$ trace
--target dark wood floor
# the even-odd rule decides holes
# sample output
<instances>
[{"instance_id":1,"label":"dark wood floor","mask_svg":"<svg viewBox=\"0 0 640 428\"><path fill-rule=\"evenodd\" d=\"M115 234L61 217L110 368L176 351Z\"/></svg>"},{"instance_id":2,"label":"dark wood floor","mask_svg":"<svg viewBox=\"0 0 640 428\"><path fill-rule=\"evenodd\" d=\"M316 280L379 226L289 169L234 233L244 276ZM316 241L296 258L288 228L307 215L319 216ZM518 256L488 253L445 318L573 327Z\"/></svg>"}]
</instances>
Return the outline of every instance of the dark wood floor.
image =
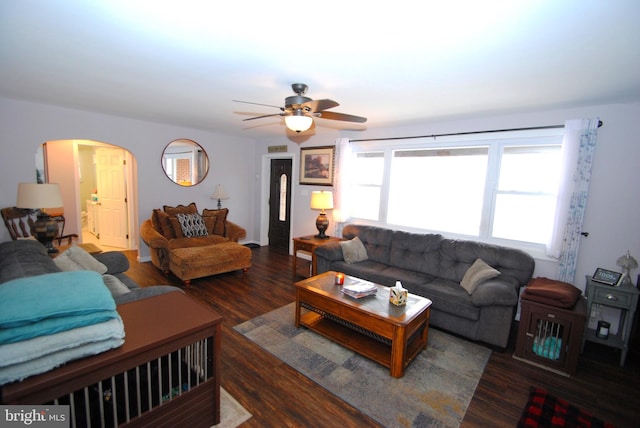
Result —
<instances>
[{"instance_id":1,"label":"dark wood floor","mask_svg":"<svg viewBox=\"0 0 640 428\"><path fill-rule=\"evenodd\" d=\"M380 426L372 420L233 330L234 326L294 301L294 282L303 278L292 275L292 257L282 251L265 247L253 249L253 265L247 274L236 272L195 280L186 292L195 298L207 303L224 317L222 330L221 385L254 416L242 427L355 427ZM541 387L619 427L640 426L640 359L635 354L630 356L624 369L618 366L619 352L612 349L588 343L581 357L577 373L573 378L567 378L513 359L513 344L506 350L493 352L463 421L462 427L512 427L516 425L526 401L530 386ZM127 274L143 286L162 284L181 285L175 277L166 278L150 263L137 263L135 251L126 251L132 267Z\"/></svg>"}]
</instances>

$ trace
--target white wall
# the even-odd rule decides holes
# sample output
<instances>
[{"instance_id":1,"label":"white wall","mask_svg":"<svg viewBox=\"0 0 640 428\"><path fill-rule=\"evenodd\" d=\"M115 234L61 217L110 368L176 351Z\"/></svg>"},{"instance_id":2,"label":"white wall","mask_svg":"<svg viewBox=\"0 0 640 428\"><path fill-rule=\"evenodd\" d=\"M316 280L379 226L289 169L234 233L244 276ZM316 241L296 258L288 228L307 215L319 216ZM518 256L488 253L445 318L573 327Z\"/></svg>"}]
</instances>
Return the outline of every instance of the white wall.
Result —
<instances>
[{"instance_id":1,"label":"white wall","mask_svg":"<svg viewBox=\"0 0 640 428\"><path fill-rule=\"evenodd\" d=\"M19 182L35 182L35 154L40 144L50 140L84 139L100 141L122 147L131 152L137 161L138 183L138 224L150 217L153 208L195 202L199 208L215 208L217 201L209 199L216 184L221 183L231 198L224 201L223 206L230 209L229 219L247 229L248 240L252 240L255 233L253 227L255 170L253 141L205 131L130 119L15 100L0 98L0 180L1 185L0 207L15 206L17 187ZM187 188L179 186L168 180L161 169L161 154L165 146L171 141L179 138L187 138L198 142L208 154L210 162L210 172L201 184ZM0 243L11 239L4 225L0 230ZM140 242L140 255L143 260L149 257L148 248Z\"/></svg>"},{"instance_id":2,"label":"white wall","mask_svg":"<svg viewBox=\"0 0 640 428\"><path fill-rule=\"evenodd\" d=\"M48 140L71 139L90 139L117 145L132 152L138 163L139 202L139 223L148 218L153 208L195 201L199 207L213 207L215 202L209 199L215 184L222 183L231 197L222 204L230 209L230 219L247 228L247 241L259 242L261 227L260 221L262 161L269 145L287 144L289 152L294 154L294 164L299 161L299 147L333 145L339 136L355 139L420 135L563 124L566 119L598 117L605 123L599 130L584 228L590 235L582 240L575 285L584 289L584 276L593 273L597 267L619 270L615 264L617 258L629 249L636 258L640 258L640 135L640 103L617 105L601 105L570 109L561 109L513 115L489 116L426 124L311 137L299 143L285 137L256 142L204 131L0 98L0 145L2 155L0 173L0 207L15 205L17 183L35 181L35 154L39 145ZM211 169L203 183L190 188L177 186L165 177L160 164L161 152L167 143L178 138L190 138L202 145L210 157ZM321 186L300 186L294 176L295 205L292 214L293 236L315 233L315 220L317 213L309 208L310 190L328 188ZM538 260L535 275L555 277L555 263ZM3 226L0 230L0 242L9 240L8 232ZM148 249L141 243L140 256L148 257Z\"/></svg>"},{"instance_id":3,"label":"white wall","mask_svg":"<svg viewBox=\"0 0 640 428\"><path fill-rule=\"evenodd\" d=\"M444 122L347 132L333 137L313 137L300 145L285 138L258 142L256 159L266 155L268 145L287 144L289 152L294 152L299 160L299 147L332 145L338 136L354 139L413 136L551 125L562 125L568 119L599 117L605 124L598 131L598 140L593 166L591 183L583 230L589 233L589 237L582 239L576 274L575 285L584 290L585 283L584 276L593 274L597 267L620 271L615 264L616 260L628 250L639 260L640 258L640 103L618 105L598 105L581 108L552 110L513 115L488 116ZM294 236L315 233L315 219L318 213L309 209L309 192L323 187L300 186L294 176L294 188L296 203L292 215ZM548 260L537 260L535 275L555 278L556 263ZM254 227L260 228L259 219L254 219ZM634 282L638 272L632 272Z\"/></svg>"}]
</instances>

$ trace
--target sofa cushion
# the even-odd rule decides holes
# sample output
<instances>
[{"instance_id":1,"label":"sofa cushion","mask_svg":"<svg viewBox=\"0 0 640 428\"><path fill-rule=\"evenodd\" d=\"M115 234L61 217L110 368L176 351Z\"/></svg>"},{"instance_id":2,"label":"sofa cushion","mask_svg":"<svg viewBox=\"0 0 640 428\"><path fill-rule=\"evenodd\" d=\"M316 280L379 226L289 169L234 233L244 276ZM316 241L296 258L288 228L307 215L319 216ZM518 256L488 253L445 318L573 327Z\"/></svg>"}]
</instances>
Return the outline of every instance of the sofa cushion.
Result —
<instances>
[{"instance_id":1,"label":"sofa cushion","mask_svg":"<svg viewBox=\"0 0 640 428\"><path fill-rule=\"evenodd\" d=\"M52 258L48 255L46 248L38 241L26 240L17 240L0 243L0 284L14 279L50 273L60 272L61 270L54 262Z\"/></svg>"},{"instance_id":2,"label":"sofa cushion","mask_svg":"<svg viewBox=\"0 0 640 428\"><path fill-rule=\"evenodd\" d=\"M582 294L581 290L571 284L564 282L543 277L538 277L531 280L522 293L522 299L530 300L552 306L566 308L572 308Z\"/></svg>"},{"instance_id":3,"label":"sofa cushion","mask_svg":"<svg viewBox=\"0 0 640 428\"><path fill-rule=\"evenodd\" d=\"M208 234L205 223L201 215L197 214L177 214L176 217L179 222L183 235L187 237L207 236Z\"/></svg>"},{"instance_id":4,"label":"sofa cushion","mask_svg":"<svg viewBox=\"0 0 640 428\"><path fill-rule=\"evenodd\" d=\"M169 249L173 249L194 247L198 247L214 245L229 242L227 238L217 235L208 235L206 236L195 237L189 238L178 238L172 239L168 241L168 245Z\"/></svg>"},{"instance_id":5,"label":"sofa cushion","mask_svg":"<svg viewBox=\"0 0 640 428\"><path fill-rule=\"evenodd\" d=\"M369 259L370 260L388 265L390 265L390 256L393 234L393 230L370 226L357 225L349 224L343 230L343 237L346 239L352 239L357 235L364 245Z\"/></svg>"},{"instance_id":6,"label":"sofa cushion","mask_svg":"<svg viewBox=\"0 0 640 428\"><path fill-rule=\"evenodd\" d=\"M222 236L226 236L226 226L229 209L227 208L222 208L214 210L210 209L203 209L202 216L206 218L206 217L211 216L215 216L216 218L213 229L208 233Z\"/></svg>"},{"instance_id":7,"label":"sofa cushion","mask_svg":"<svg viewBox=\"0 0 640 428\"><path fill-rule=\"evenodd\" d=\"M349 264L364 261L368 259L367 253L365 248L361 240L357 236L352 239L347 241L343 241L339 242L342 249L343 255L344 260Z\"/></svg>"},{"instance_id":8,"label":"sofa cushion","mask_svg":"<svg viewBox=\"0 0 640 428\"><path fill-rule=\"evenodd\" d=\"M390 264L393 266L434 276L439 276L440 256L440 247L443 237L438 234L424 234L410 233L402 231L394 231L390 255Z\"/></svg>"},{"instance_id":9,"label":"sofa cushion","mask_svg":"<svg viewBox=\"0 0 640 428\"><path fill-rule=\"evenodd\" d=\"M162 210L171 217L175 217L178 214L197 214L198 212L195 202L193 202L188 205L179 205L175 207L164 205Z\"/></svg>"},{"instance_id":10,"label":"sofa cushion","mask_svg":"<svg viewBox=\"0 0 640 428\"><path fill-rule=\"evenodd\" d=\"M78 246L71 246L71 247L59 255L54 259L54 263L63 271L91 270L101 274L106 273L108 269L104 264L100 262L84 249Z\"/></svg>"},{"instance_id":11,"label":"sofa cushion","mask_svg":"<svg viewBox=\"0 0 640 428\"><path fill-rule=\"evenodd\" d=\"M175 237L175 234L170 219L171 218L168 214L163 211L159 209L154 209L152 215L151 220L153 228L159 233L167 239L171 239Z\"/></svg>"},{"instance_id":12,"label":"sofa cushion","mask_svg":"<svg viewBox=\"0 0 640 428\"><path fill-rule=\"evenodd\" d=\"M103 281L111 293L112 297L117 297L130 292L131 290L124 284L115 276L108 274L104 274L102 277Z\"/></svg>"},{"instance_id":13,"label":"sofa cushion","mask_svg":"<svg viewBox=\"0 0 640 428\"><path fill-rule=\"evenodd\" d=\"M428 298L432 300L434 309L438 311L445 312L456 316L475 321L480 320L481 308L473 303L472 298L457 282L440 278L437 278L432 281L420 285L415 289L415 293Z\"/></svg>"},{"instance_id":14,"label":"sofa cushion","mask_svg":"<svg viewBox=\"0 0 640 428\"><path fill-rule=\"evenodd\" d=\"M479 257L469 268L461 280L460 285L466 290L469 295L471 295L479 284L487 280L500 275L500 272L490 266Z\"/></svg>"},{"instance_id":15,"label":"sofa cushion","mask_svg":"<svg viewBox=\"0 0 640 428\"><path fill-rule=\"evenodd\" d=\"M215 215L203 215L202 218L205 224L207 230L207 234L209 235L213 235L214 233L215 228L217 220L217 216Z\"/></svg>"},{"instance_id":16,"label":"sofa cushion","mask_svg":"<svg viewBox=\"0 0 640 428\"><path fill-rule=\"evenodd\" d=\"M179 238L183 238L185 237L177 217L173 216L174 217L168 217L172 232L170 237L167 239Z\"/></svg>"},{"instance_id":17,"label":"sofa cushion","mask_svg":"<svg viewBox=\"0 0 640 428\"><path fill-rule=\"evenodd\" d=\"M124 253L117 251L107 251L93 255L92 255L95 259L104 264L107 268L106 274L114 275L123 273L127 271L130 267L129 261Z\"/></svg>"}]
</instances>

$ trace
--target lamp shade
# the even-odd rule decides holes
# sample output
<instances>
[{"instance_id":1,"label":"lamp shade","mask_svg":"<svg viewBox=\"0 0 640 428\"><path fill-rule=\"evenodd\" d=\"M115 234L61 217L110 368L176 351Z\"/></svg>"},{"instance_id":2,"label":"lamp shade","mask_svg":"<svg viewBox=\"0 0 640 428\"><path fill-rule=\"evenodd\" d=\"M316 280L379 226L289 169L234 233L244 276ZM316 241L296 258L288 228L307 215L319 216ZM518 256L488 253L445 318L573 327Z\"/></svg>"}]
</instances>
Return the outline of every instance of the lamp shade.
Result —
<instances>
[{"instance_id":1,"label":"lamp shade","mask_svg":"<svg viewBox=\"0 0 640 428\"><path fill-rule=\"evenodd\" d=\"M636 259L630 255L630 254L629 250L626 254L618 258L616 264L621 267L625 269L634 269L638 268L638 263Z\"/></svg>"},{"instance_id":2,"label":"lamp shade","mask_svg":"<svg viewBox=\"0 0 640 428\"><path fill-rule=\"evenodd\" d=\"M213 199L228 199L229 197L228 195L221 184L218 184L215 188L213 193L211 197Z\"/></svg>"},{"instance_id":3,"label":"lamp shade","mask_svg":"<svg viewBox=\"0 0 640 428\"><path fill-rule=\"evenodd\" d=\"M311 197L310 208L313 209L320 210L329 209L333 209L333 193L329 191L312 191Z\"/></svg>"},{"instance_id":4,"label":"lamp shade","mask_svg":"<svg viewBox=\"0 0 640 428\"><path fill-rule=\"evenodd\" d=\"M309 116L305 115L300 109L296 109L291 115L285 117L285 122L287 127L292 130L296 132L302 132L308 130L311 126L314 120Z\"/></svg>"},{"instance_id":5,"label":"lamp shade","mask_svg":"<svg viewBox=\"0 0 640 428\"><path fill-rule=\"evenodd\" d=\"M620 286L631 286L633 285L630 274L630 270L638 268L638 263L636 259L630 255L628 250L627 253L617 259L616 264L623 268L623 277L620 282Z\"/></svg>"},{"instance_id":6,"label":"lamp shade","mask_svg":"<svg viewBox=\"0 0 640 428\"><path fill-rule=\"evenodd\" d=\"M63 207L63 203L59 184L51 183L19 183L16 207L18 208L39 209L58 208Z\"/></svg>"}]
</instances>

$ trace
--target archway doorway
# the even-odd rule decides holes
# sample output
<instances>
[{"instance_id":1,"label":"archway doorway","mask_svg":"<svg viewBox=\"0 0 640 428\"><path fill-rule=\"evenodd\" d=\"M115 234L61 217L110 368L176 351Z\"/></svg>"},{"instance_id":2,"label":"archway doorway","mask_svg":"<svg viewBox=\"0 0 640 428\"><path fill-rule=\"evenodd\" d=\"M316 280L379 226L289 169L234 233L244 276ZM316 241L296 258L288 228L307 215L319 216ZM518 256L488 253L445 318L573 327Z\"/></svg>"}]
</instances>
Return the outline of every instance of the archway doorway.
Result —
<instances>
[{"instance_id":1,"label":"archway doorway","mask_svg":"<svg viewBox=\"0 0 640 428\"><path fill-rule=\"evenodd\" d=\"M95 243L103 250L137 249L137 184L135 172L135 159L131 153L120 147L92 140L59 140L46 142L42 147L44 170L43 174L48 182L60 183L65 207L66 232L79 234L81 242Z\"/></svg>"}]
</instances>

